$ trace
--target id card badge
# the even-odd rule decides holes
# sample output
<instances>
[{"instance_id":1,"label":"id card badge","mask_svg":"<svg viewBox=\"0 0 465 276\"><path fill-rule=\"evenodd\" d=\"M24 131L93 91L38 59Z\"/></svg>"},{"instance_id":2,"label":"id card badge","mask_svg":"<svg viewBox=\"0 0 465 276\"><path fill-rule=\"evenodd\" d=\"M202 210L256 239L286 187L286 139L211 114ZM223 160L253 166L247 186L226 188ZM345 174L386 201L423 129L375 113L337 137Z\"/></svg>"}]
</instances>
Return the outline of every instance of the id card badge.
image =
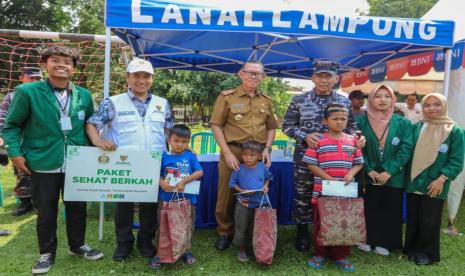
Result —
<instances>
[{"instance_id":1,"label":"id card badge","mask_svg":"<svg viewBox=\"0 0 465 276\"><path fill-rule=\"evenodd\" d=\"M62 117L60 118L61 128L62 131L67 131L72 130L72 126L70 117L66 116L67 117Z\"/></svg>"}]
</instances>

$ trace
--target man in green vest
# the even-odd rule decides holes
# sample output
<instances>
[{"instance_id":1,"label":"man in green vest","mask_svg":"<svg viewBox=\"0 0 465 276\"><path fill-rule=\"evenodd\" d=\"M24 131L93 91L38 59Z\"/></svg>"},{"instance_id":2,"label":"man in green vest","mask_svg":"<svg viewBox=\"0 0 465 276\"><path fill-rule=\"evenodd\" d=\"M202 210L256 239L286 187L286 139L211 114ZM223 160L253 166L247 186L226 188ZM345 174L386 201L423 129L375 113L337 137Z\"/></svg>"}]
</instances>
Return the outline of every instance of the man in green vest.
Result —
<instances>
[{"instance_id":1,"label":"man in green vest","mask_svg":"<svg viewBox=\"0 0 465 276\"><path fill-rule=\"evenodd\" d=\"M48 74L48 78L42 81L20 85L15 89L15 96L10 107L2 134L5 141L5 147L15 167L25 173L31 176L31 196L37 207L37 232L40 256L32 269L33 274L47 273L54 264L57 246L57 217L59 197L63 193L65 170L64 162L65 158L65 150L67 145L88 145L88 140L84 127L86 120L93 114L93 105L91 95L89 91L73 84L70 80L74 72L79 59L79 54L76 50L60 46L52 46L42 53L41 60ZM70 255L80 256L86 259L95 260L103 257L103 253L85 244L86 214L86 202L65 201L67 236Z\"/></svg>"}]
</instances>

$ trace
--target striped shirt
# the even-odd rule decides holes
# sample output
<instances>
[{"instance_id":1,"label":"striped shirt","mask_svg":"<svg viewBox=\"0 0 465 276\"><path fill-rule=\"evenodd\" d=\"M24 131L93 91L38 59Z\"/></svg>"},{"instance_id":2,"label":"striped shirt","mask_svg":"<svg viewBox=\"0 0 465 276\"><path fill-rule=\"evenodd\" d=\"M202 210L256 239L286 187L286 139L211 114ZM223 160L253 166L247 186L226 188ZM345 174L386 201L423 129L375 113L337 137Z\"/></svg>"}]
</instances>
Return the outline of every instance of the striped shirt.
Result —
<instances>
[{"instance_id":1,"label":"striped shirt","mask_svg":"<svg viewBox=\"0 0 465 276\"><path fill-rule=\"evenodd\" d=\"M308 164L318 166L329 175L338 179L343 179L349 171L354 165L363 165L363 157L360 148L357 147L357 139L352 136L346 134L340 139L331 138L326 132L318 142L318 145L314 148L308 148L302 160ZM314 175L314 185L312 199L313 204L317 204L317 198L321 196L322 186L322 179Z\"/></svg>"}]
</instances>

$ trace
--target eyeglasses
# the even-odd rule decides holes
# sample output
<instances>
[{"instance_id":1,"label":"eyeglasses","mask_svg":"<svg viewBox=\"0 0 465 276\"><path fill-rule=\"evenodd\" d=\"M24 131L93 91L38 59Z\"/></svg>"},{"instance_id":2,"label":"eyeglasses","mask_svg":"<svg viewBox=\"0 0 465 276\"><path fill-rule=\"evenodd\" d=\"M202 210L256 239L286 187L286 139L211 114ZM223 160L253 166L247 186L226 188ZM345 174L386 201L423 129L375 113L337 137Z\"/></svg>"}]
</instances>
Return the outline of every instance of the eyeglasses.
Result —
<instances>
[{"instance_id":1,"label":"eyeglasses","mask_svg":"<svg viewBox=\"0 0 465 276\"><path fill-rule=\"evenodd\" d=\"M248 78L249 77L261 78L266 74L259 72L254 72L246 71L242 70L242 72L244 72Z\"/></svg>"}]
</instances>

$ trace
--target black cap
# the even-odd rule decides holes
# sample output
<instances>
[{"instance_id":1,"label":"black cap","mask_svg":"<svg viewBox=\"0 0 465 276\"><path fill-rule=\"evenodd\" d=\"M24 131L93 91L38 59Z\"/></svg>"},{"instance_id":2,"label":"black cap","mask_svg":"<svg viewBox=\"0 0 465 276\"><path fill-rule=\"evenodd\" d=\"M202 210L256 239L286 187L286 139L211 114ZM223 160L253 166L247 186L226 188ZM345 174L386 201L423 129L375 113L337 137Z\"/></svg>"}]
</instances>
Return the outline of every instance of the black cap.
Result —
<instances>
[{"instance_id":1,"label":"black cap","mask_svg":"<svg viewBox=\"0 0 465 276\"><path fill-rule=\"evenodd\" d=\"M5 149L0 149L0 165L3 166L7 166L9 162L8 154L7 153Z\"/></svg>"},{"instance_id":2,"label":"black cap","mask_svg":"<svg viewBox=\"0 0 465 276\"><path fill-rule=\"evenodd\" d=\"M325 73L336 75L340 66L338 63L327 61L320 61L315 63L314 72L314 74Z\"/></svg>"},{"instance_id":3,"label":"black cap","mask_svg":"<svg viewBox=\"0 0 465 276\"><path fill-rule=\"evenodd\" d=\"M22 67L21 69L20 67L21 73L22 75L26 75L30 77L43 77L41 70L39 68L31 67Z\"/></svg>"},{"instance_id":4,"label":"black cap","mask_svg":"<svg viewBox=\"0 0 465 276\"><path fill-rule=\"evenodd\" d=\"M361 99L362 98L368 98L368 95L367 95L360 90L355 90L351 92L348 97L350 99L357 98Z\"/></svg>"}]
</instances>

